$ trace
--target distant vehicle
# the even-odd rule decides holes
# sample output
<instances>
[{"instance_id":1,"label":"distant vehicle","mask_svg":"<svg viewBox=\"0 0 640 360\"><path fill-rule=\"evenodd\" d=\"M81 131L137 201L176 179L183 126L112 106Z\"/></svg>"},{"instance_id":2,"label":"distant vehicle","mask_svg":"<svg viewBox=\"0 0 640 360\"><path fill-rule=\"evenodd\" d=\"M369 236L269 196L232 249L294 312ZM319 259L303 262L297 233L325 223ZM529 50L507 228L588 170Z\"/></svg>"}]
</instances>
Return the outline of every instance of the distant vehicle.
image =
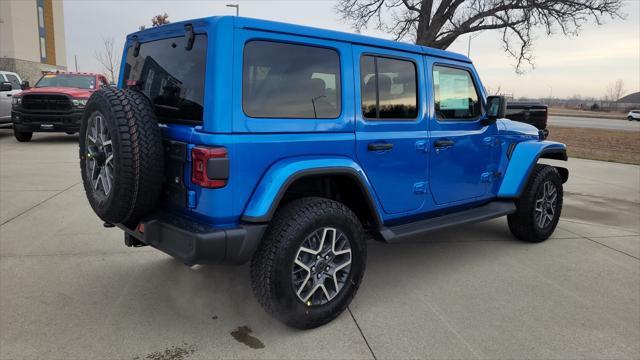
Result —
<instances>
[{"instance_id":1,"label":"distant vehicle","mask_svg":"<svg viewBox=\"0 0 640 360\"><path fill-rule=\"evenodd\" d=\"M24 83L25 90L13 96L11 116L13 124L15 138L21 142L26 142L31 140L33 132L65 132L70 135L79 131L82 114L88 99L93 92L103 87L110 87L106 77L100 74L90 73L57 72L44 74L34 87L29 89L29 83Z\"/></svg>"},{"instance_id":2,"label":"distant vehicle","mask_svg":"<svg viewBox=\"0 0 640 360\"><path fill-rule=\"evenodd\" d=\"M436 49L350 34L233 16L199 19L136 32L126 37L119 88L104 87L91 95L83 115L79 151L83 183L89 203L107 227L119 226L129 247L151 245L189 265L221 262L238 264L250 261L251 284L259 303L274 316L292 327L307 329L328 323L346 309L360 285L365 269L367 238L391 243L429 238L428 231L505 216L513 236L528 242L543 242L554 232L562 211L563 185L569 175L567 168L537 163L540 158L567 160L566 145L544 140L536 127L505 119L506 101L503 96L486 96L474 66L466 56Z\"/></svg>"},{"instance_id":3,"label":"distant vehicle","mask_svg":"<svg viewBox=\"0 0 640 360\"><path fill-rule=\"evenodd\" d=\"M640 110L632 110L628 113L627 118L630 121L637 120L635 121L640 121Z\"/></svg>"},{"instance_id":4,"label":"distant vehicle","mask_svg":"<svg viewBox=\"0 0 640 360\"><path fill-rule=\"evenodd\" d=\"M534 126L542 132L546 138L548 135L547 123L548 117L548 109L547 105L535 102L513 102L509 101L507 104L506 118L515 121L526 123Z\"/></svg>"},{"instance_id":5,"label":"distant vehicle","mask_svg":"<svg viewBox=\"0 0 640 360\"><path fill-rule=\"evenodd\" d=\"M19 75L13 72L4 71L0 71L0 127L7 127L11 126L11 107L12 97L21 91L21 85L22 81Z\"/></svg>"}]
</instances>

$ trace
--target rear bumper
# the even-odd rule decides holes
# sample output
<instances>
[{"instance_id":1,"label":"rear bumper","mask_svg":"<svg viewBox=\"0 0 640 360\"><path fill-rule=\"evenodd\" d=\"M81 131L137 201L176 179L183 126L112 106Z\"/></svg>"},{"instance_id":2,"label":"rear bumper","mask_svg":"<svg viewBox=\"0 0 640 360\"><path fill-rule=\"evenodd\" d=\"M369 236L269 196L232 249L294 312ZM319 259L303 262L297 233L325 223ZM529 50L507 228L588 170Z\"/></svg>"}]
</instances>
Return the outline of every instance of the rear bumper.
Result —
<instances>
[{"instance_id":1,"label":"rear bumper","mask_svg":"<svg viewBox=\"0 0 640 360\"><path fill-rule=\"evenodd\" d=\"M266 228L267 224L248 224L233 228L222 229L209 226L184 217L166 213L161 213L143 220L136 230L121 224L116 225L125 232L125 243L132 237L142 242L166 253L189 265L218 263L237 264L245 263L251 258L259 243Z\"/></svg>"},{"instance_id":2,"label":"rear bumper","mask_svg":"<svg viewBox=\"0 0 640 360\"><path fill-rule=\"evenodd\" d=\"M63 113L36 113L17 111L13 110L11 119L16 130L24 132L79 132L81 120L83 114L83 110L75 110Z\"/></svg>"}]
</instances>

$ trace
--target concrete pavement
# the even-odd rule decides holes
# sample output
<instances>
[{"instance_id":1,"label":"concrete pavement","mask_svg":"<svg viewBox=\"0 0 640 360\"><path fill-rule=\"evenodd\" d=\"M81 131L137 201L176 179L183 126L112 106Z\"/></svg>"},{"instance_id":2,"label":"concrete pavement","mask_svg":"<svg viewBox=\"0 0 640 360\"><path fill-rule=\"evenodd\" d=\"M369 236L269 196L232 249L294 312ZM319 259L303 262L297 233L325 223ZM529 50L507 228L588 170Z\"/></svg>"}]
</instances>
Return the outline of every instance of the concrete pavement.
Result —
<instances>
[{"instance_id":1,"label":"concrete pavement","mask_svg":"<svg viewBox=\"0 0 640 360\"><path fill-rule=\"evenodd\" d=\"M526 244L512 239L504 219L432 233L425 242L393 245L370 242L366 275L362 286L349 310L325 327L309 331L298 331L287 328L265 314L254 299L249 286L248 267L207 266L192 270L152 248L125 248L120 230L104 229L84 198L77 161L77 136L36 134L32 143L17 143L9 131L0 130L0 359L74 359L363 358L391 359L402 358L603 358L640 359L640 167L575 159L568 163L572 175L566 186L564 215L553 238L541 244Z\"/></svg>"},{"instance_id":2,"label":"concrete pavement","mask_svg":"<svg viewBox=\"0 0 640 360\"><path fill-rule=\"evenodd\" d=\"M640 131L640 122L636 121L630 121L623 119L594 118L582 117L564 116L550 115L548 118L548 125L552 126L565 127L592 128L598 129L617 130Z\"/></svg>"}]
</instances>

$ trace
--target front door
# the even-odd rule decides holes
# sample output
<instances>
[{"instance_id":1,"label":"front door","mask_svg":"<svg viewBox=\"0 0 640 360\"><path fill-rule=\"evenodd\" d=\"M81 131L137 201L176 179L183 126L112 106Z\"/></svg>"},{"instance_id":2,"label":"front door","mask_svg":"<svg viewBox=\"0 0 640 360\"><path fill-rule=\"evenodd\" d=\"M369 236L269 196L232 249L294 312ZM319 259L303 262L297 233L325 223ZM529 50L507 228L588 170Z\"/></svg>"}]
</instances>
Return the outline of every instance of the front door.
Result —
<instances>
[{"instance_id":1,"label":"front door","mask_svg":"<svg viewBox=\"0 0 640 360\"><path fill-rule=\"evenodd\" d=\"M409 213L421 208L425 200L427 188L428 153L426 148L428 139L424 76L424 66L421 56L368 47L354 46L354 67L359 86L356 85L356 149L358 158L368 177L385 212L389 214Z\"/></svg>"},{"instance_id":2,"label":"front door","mask_svg":"<svg viewBox=\"0 0 640 360\"><path fill-rule=\"evenodd\" d=\"M440 64L426 61L432 72L434 99L434 110L430 130L432 151L430 151L430 187L435 203L439 205L446 204L472 202L488 194L491 183L497 175L493 166L493 150L498 143L495 137L497 130L497 124L485 126L480 123L483 113L478 81L466 64Z\"/></svg>"}]
</instances>

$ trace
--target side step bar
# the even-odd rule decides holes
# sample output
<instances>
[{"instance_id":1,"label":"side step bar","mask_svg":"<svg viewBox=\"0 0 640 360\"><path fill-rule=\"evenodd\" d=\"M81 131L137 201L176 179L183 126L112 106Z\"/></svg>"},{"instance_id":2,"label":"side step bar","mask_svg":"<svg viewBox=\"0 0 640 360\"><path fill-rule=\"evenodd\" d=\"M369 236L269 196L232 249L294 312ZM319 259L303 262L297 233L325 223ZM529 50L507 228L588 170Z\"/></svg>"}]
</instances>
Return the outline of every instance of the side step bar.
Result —
<instances>
[{"instance_id":1,"label":"side step bar","mask_svg":"<svg viewBox=\"0 0 640 360\"><path fill-rule=\"evenodd\" d=\"M516 211L515 203L511 201L494 201L479 207L415 222L391 227L384 227L379 231L386 242L393 243L415 240L426 233L432 231L458 225L484 221L510 214Z\"/></svg>"}]
</instances>

